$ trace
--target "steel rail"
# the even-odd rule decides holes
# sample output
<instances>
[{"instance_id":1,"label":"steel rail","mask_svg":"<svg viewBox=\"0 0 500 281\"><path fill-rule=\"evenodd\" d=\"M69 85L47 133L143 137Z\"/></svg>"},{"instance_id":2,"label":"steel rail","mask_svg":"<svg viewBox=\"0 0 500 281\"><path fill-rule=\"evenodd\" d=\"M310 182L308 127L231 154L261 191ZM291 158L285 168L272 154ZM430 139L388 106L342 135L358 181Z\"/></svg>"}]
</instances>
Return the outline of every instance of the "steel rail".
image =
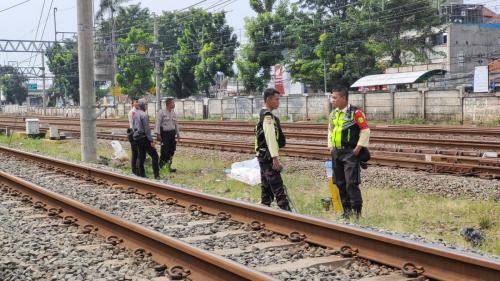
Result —
<instances>
[{"instance_id":1,"label":"steel rail","mask_svg":"<svg viewBox=\"0 0 500 281\"><path fill-rule=\"evenodd\" d=\"M251 223L256 221L270 230L281 234L288 235L292 232L298 232L304 235L307 242L336 249L346 245L358 250L358 256L377 262L400 268L408 262L423 267L425 276L441 280L500 280L500 262L477 255L463 253L438 246L434 246L405 239L397 238L352 226L348 226L306 216L259 206L252 204L201 193L196 191L120 174L95 168L12 149L0 146L0 151L37 162L41 162L56 169L68 170L92 178L96 178L116 187L131 188L136 192L142 194L153 193L163 200L175 200L179 205L186 206L196 205L205 213L216 215L222 212L230 214L232 219L245 223Z\"/></svg>"},{"instance_id":2,"label":"steel rail","mask_svg":"<svg viewBox=\"0 0 500 281\"><path fill-rule=\"evenodd\" d=\"M46 210L52 209L63 211L58 215L65 218L76 218L76 223L81 227L91 229L105 237L116 237L123 241L124 245L132 250L143 249L148 253L152 253L152 259L160 264L165 264L172 268L176 267L181 272L190 272L190 278L194 280L276 280L270 276L257 271L230 260L192 246L186 243L155 231L106 213L74 200L16 177L0 171L0 182L1 182L30 197L33 202L42 202ZM175 274L175 268L172 273Z\"/></svg>"}]
</instances>

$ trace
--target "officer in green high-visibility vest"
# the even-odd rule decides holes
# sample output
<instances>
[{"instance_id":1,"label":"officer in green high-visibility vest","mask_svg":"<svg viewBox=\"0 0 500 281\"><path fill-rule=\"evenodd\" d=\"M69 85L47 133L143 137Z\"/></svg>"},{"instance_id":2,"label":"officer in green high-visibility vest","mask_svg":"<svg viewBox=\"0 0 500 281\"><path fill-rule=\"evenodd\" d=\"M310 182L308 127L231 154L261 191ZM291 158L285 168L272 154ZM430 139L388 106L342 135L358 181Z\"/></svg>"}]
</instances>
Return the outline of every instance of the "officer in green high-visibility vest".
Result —
<instances>
[{"instance_id":1,"label":"officer in green high-visibility vest","mask_svg":"<svg viewBox=\"0 0 500 281\"><path fill-rule=\"evenodd\" d=\"M366 148L369 142L370 132L365 115L360 109L348 103L348 92L346 87L337 87L332 90L330 100L334 108L329 116L328 145L332 153L332 159L334 178L334 183L338 186L344 212L343 217L348 219L353 213L357 219L361 214L363 200L359 186L360 182L360 156L368 152Z\"/></svg>"}]
</instances>

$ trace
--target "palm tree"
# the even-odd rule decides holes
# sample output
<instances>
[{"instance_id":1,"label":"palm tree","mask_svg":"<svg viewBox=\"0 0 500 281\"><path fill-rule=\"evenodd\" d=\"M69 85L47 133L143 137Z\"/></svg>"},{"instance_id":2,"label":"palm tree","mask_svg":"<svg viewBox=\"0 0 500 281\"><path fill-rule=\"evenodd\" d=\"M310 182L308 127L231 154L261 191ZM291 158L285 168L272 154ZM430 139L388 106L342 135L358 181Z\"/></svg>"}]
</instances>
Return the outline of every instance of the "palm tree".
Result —
<instances>
[{"instance_id":1,"label":"palm tree","mask_svg":"<svg viewBox=\"0 0 500 281\"><path fill-rule=\"evenodd\" d=\"M109 10L110 17L113 17L113 13L116 11L116 7L120 6L122 4L131 1L129 0L101 0L99 5L99 9L97 11L95 16L96 20L103 20L105 12Z\"/></svg>"}]
</instances>

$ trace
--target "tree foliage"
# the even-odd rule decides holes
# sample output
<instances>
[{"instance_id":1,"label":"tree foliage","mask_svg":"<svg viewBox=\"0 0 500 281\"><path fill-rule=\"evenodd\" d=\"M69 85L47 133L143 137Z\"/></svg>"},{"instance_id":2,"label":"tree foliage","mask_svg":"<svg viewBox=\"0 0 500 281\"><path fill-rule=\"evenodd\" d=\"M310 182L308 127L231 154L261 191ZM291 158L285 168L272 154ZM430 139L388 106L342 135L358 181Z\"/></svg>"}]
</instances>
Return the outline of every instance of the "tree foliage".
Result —
<instances>
[{"instance_id":1,"label":"tree foliage","mask_svg":"<svg viewBox=\"0 0 500 281\"><path fill-rule=\"evenodd\" d=\"M153 65L150 59L139 53L133 54L118 55L118 62L119 72L117 75L117 80L122 90L122 93L128 95L130 98L135 99L142 97L154 85L152 80L153 70ZM123 44L125 47L134 46L147 46L153 42L153 36L149 33L137 28L133 27L130 31L127 37L123 39L119 39L119 43Z\"/></svg>"},{"instance_id":2,"label":"tree foliage","mask_svg":"<svg viewBox=\"0 0 500 281\"><path fill-rule=\"evenodd\" d=\"M215 84L215 74L219 71L224 72L226 76L234 76L232 66L235 56L234 51L238 45L236 36L231 28L226 22L225 13L221 12L215 13L210 13L200 9L192 9L185 12L166 12L159 18L159 25L160 31L165 30L160 39L162 46L169 54L169 59L165 61L162 84L168 93L179 98L183 98L196 94L200 91L208 94L210 86Z\"/></svg>"},{"instance_id":3,"label":"tree foliage","mask_svg":"<svg viewBox=\"0 0 500 281\"><path fill-rule=\"evenodd\" d=\"M238 69L241 74L242 82L247 90L252 91L262 88L262 85L266 85L271 78L271 67L284 60L283 52L292 45L286 32L288 23L288 19L291 19L288 1L268 0L250 0L250 6L258 15L254 18L245 19L245 31L249 41L237 63Z\"/></svg>"},{"instance_id":4,"label":"tree foliage","mask_svg":"<svg viewBox=\"0 0 500 281\"><path fill-rule=\"evenodd\" d=\"M56 96L63 96L67 98L71 98L75 103L79 104L79 76L77 46L76 40L66 39L63 44L57 43L47 50L46 55L48 62L48 67L50 71L54 76L52 88L49 92Z\"/></svg>"},{"instance_id":5,"label":"tree foliage","mask_svg":"<svg viewBox=\"0 0 500 281\"><path fill-rule=\"evenodd\" d=\"M22 105L22 103L26 101L26 99L28 92L25 83L27 82L27 78L21 74L14 68L11 66L0 66L0 87L6 99L7 103Z\"/></svg>"}]
</instances>

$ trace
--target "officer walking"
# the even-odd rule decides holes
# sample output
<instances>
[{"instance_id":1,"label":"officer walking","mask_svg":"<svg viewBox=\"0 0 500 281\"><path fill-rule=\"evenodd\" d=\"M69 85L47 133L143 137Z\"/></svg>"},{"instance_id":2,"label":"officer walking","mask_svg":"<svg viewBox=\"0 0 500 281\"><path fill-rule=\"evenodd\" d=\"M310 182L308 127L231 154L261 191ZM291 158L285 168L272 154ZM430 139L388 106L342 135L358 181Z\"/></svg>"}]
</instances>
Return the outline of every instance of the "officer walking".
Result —
<instances>
[{"instance_id":1,"label":"officer walking","mask_svg":"<svg viewBox=\"0 0 500 281\"><path fill-rule=\"evenodd\" d=\"M133 126L134 130L133 139L137 143L138 149L138 153L137 168L138 176L146 177L145 171L144 164L146 157L146 153L149 154L152 160L152 165L155 179L159 179L159 172L158 155L154 145L150 127L149 126L149 118L145 111L147 110L147 103L142 99L138 101L138 108L135 113L133 118L134 122Z\"/></svg>"},{"instance_id":2,"label":"officer walking","mask_svg":"<svg viewBox=\"0 0 500 281\"><path fill-rule=\"evenodd\" d=\"M161 153L160 160L159 164L161 168L166 165L169 172L176 172L176 169L171 167L172 163L172 158L175 152L176 148L176 138L179 139L180 138L179 131L177 124L177 119L176 115L174 111L175 103L173 98L166 98L166 108L159 111L157 115L156 124L155 129L156 127L157 140L161 142Z\"/></svg>"},{"instance_id":3,"label":"officer walking","mask_svg":"<svg viewBox=\"0 0 500 281\"><path fill-rule=\"evenodd\" d=\"M280 125L280 120L276 116L272 114L272 110L279 108L280 93L275 89L269 88L264 91L263 95L265 108L261 110L259 122L257 123L255 131L255 148L260 167L261 179L261 202L263 205L270 206L275 197L277 204L283 210L290 211L289 201L281 175L282 166L279 160L279 149L285 146L286 141Z\"/></svg>"},{"instance_id":4,"label":"officer walking","mask_svg":"<svg viewBox=\"0 0 500 281\"><path fill-rule=\"evenodd\" d=\"M335 183L338 187L341 200L344 211L343 216L347 220L353 213L357 219L361 215L362 207L362 198L359 186L360 182L360 154L368 153L366 149L369 142L370 132L365 115L360 109L348 103L348 90L344 87L337 87L332 90L331 98L331 102L334 108L330 114L328 134L328 146L332 153L333 170Z\"/></svg>"},{"instance_id":5,"label":"officer walking","mask_svg":"<svg viewBox=\"0 0 500 281\"><path fill-rule=\"evenodd\" d=\"M138 147L136 143L133 138L133 132L134 134L133 125L133 118L136 112L137 108L137 100L132 100L131 106L131 110L129 111L128 116L129 127L127 130L127 135L131 148L132 155L131 158L131 167L133 174L138 175L137 169Z\"/></svg>"}]
</instances>

